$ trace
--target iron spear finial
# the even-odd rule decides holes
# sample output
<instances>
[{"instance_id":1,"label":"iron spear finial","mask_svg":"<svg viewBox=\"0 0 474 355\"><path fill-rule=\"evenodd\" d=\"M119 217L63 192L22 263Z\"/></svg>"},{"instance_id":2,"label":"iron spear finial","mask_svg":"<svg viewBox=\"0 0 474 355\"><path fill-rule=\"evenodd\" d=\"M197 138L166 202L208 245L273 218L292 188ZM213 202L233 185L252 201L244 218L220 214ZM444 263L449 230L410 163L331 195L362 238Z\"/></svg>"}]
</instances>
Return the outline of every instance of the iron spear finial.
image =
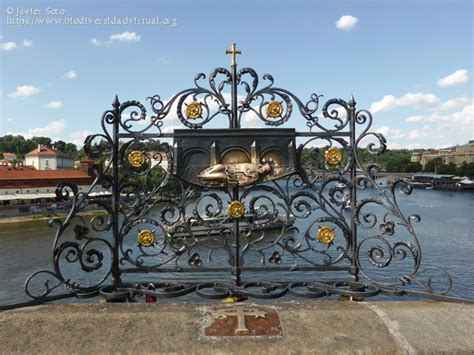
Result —
<instances>
[{"instance_id":1,"label":"iron spear finial","mask_svg":"<svg viewBox=\"0 0 474 355\"><path fill-rule=\"evenodd\" d=\"M348 102L349 105L351 106L355 106L356 102L353 95L351 93L351 97L349 101Z\"/></svg>"},{"instance_id":2,"label":"iron spear finial","mask_svg":"<svg viewBox=\"0 0 474 355\"><path fill-rule=\"evenodd\" d=\"M232 43L231 48L231 50L226 50L226 54L231 54L231 66L233 67L237 66L235 58L236 53L237 54L242 54L241 50L237 50L236 47L236 43Z\"/></svg>"},{"instance_id":3,"label":"iron spear finial","mask_svg":"<svg viewBox=\"0 0 474 355\"><path fill-rule=\"evenodd\" d=\"M114 102L113 100L112 106L116 108L118 108L120 105L119 98L118 100L118 95L115 95Z\"/></svg>"}]
</instances>

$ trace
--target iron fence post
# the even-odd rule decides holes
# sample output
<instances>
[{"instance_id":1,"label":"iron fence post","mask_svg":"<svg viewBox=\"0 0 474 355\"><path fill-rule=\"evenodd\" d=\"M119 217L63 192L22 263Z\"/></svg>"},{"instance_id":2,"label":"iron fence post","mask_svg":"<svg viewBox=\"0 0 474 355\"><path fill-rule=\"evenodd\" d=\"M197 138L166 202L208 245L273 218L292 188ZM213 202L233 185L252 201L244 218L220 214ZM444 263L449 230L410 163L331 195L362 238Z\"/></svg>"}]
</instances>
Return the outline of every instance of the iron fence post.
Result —
<instances>
[{"instance_id":1,"label":"iron fence post","mask_svg":"<svg viewBox=\"0 0 474 355\"><path fill-rule=\"evenodd\" d=\"M114 285L117 286L121 284L121 274L119 266L119 200L120 196L119 185L119 142L119 133L120 111L120 104L117 94L112 105L114 114L113 127L113 140L112 173L113 177L112 194L112 201L113 221L112 230L114 243L113 247L112 264L112 276Z\"/></svg>"},{"instance_id":2,"label":"iron fence post","mask_svg":"<svg viewBox=\"0 0 474 355\"><path fill-rule=\"evenodd\" d=\"M356 103L352 94L350 100L348 101L349 111L350 137L350 152L352 160L350 170L351 196L350 194L351 212L351 266L350 273L354 281L358 281L359 277L358 275L357 254L357 231L356 214L357 194L356 181L357 171L356 156L357 152L356 139Z\"/></svg>"},{"instance_id":3,"label":"iron fence post","mask_svg":"<svg viewBox=\"0 0 474 355\"><path fill-rule=\"evenodd\" d=\"M241 281L240 258L240 239L239 220L234 218L233 225L233 234L234 264L232 269L232 273L234 284L237 287L241 285ZM237 65L235 61L235 54L233 54L233 59L231 65L231 108L232 112L231 129L240 129L240 123L237 116L238 112L237 107ZM235 202L239 200L239 187L232 187L232 198ZM235 43L233 46L233 51L235 51ZM228 53L232 53L231 51Z\"/></svg>"}]
</instances>

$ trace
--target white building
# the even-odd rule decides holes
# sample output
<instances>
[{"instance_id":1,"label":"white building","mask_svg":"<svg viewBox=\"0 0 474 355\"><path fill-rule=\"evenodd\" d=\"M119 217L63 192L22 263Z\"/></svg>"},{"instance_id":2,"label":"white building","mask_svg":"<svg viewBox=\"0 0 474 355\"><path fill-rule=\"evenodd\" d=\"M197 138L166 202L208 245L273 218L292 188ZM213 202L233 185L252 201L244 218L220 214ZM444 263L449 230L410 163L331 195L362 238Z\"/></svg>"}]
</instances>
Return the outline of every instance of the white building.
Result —
<instances>
[{"instance_id":1,"label":"white building","mask_svg":"<svg viewBox=\"0 0 474 355\"><path fill-rule=\"evenodd\" d=\"M25 165L29 165L34 167L38 170L49 170L72 169L74 166L74 160L65 153L60 151L55 150L46 146L38 145L38 147L32 151L25 155Z\"/></svg>"}]
</instances>

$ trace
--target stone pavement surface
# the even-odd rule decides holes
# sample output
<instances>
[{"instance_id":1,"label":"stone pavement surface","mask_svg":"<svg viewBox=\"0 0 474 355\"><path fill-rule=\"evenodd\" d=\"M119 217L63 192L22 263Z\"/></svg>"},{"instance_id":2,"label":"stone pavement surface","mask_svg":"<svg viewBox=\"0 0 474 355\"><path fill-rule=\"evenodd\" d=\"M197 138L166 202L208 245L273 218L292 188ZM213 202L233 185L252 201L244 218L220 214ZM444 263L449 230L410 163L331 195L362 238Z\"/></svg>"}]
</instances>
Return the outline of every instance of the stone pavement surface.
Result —
<instances>
[{"instance_id":1,"label":"stone pavement surface","mask_svg":"<svg viewBox=\"0 0 474 355\"><path fill-rule=\"evenodd\" d=\"M200 304L184 303L128 304L87 304L47 305L0 312L0 353L175 353L205 353L220 354L229 353L284 354L288 353L357 354L474 353L474 305L434 302L363 302L309 301L277 302L254 307L273 309L279 314L283 336L205 336L204 330L213 320L213 313L220 308L230 309L241 304L226 305L218 303ZM245 302L245 307L252 307L252 302Z\"/></svg>"}]
</instances>

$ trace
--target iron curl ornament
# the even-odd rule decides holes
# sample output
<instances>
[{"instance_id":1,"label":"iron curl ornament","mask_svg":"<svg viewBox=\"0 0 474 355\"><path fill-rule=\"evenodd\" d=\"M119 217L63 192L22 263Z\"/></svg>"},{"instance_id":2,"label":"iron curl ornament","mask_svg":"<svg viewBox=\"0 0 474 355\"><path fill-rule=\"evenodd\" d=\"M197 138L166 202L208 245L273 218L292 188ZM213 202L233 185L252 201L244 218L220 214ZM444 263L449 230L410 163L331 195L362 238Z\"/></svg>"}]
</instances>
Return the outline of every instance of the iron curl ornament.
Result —
<instances>
[{"instance_id":1,"label":"iron curl ornament","mask_svg":"<svg viewBox=\"0 0 474 355\"><path fill-rule=\"evenodd\" d=\"M212 70L206 83L206 74L200 73L194 77L194 87L181 91L165 101L158 95L149 96L151 115L140 101L131 100L121 103L117 96L100 120L102 132L87 136L83 150L91 158L102 163L91 166L89 174L95 179L86 192L71 183L62 183L56 190L57 198L72 204L66 218L49 222L56 230L52 248L53 264L51 269L35 272L26 280L25 291L31 301L0 307L6 309L52 301L62 298L103 296L106 300L135 302L142 296L177 297L193 293L211 299L239 296L269 299L290 294L297 297L316 298L337 295L366 298L382 294L399 296L405 294L457 301L448 295L452 282L450 275L442 269L422 265L421 249L413 224L421 220L418 215L404 216L398 204L398 193L410 194L413 188L405 181L394 181L388 189L379 186L374 179L381 171L375 163L364 164L360 156L363 149L375 158L386 150L386 140L381 134L370 131L373 119L370 111L357 109L355 100L330 99L322 104L321 95L313 94L305 102L287 89L275 86L275 79L267 73L260 78L253 68L238 69L234 54L240 54L235 45L227 52L233 56L230 69L220 67ZM253 114L266 128L241 128L242 119ZM111 192L111 198L95 199L90 195L98 187ZM149 275L151 280L131 282L122 280L141 273ZM280 128L292 119L297 127L298 118L306 129ZM328 270L342 275L341 279L327 280L323 276ZM102 211L96 217L87 217L83 212L90 208ZM184 128L171 130L166 125L176 126L177 120ZM264 275L272 274L281 280L271 281ZM228 127L216 129L215 125L226 122ZM228 184L207 184L232 179ZM213 121L213 128L206 128Z\"/></svg>"}]
</instances>

